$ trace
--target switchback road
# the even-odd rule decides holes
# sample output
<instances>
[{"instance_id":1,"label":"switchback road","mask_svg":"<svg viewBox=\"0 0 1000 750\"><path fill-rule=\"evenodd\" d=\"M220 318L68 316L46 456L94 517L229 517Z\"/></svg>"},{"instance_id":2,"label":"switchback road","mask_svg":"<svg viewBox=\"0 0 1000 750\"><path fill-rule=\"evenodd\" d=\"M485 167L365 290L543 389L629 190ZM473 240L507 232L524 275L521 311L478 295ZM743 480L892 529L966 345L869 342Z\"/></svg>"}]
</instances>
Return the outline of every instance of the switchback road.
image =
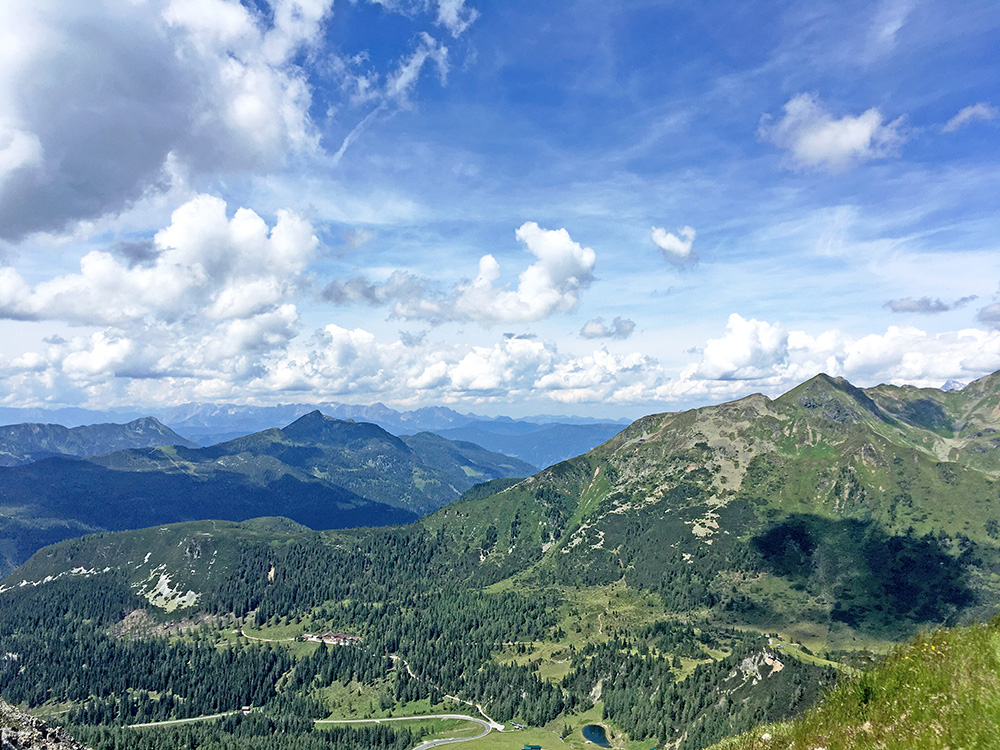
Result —
<instances>
[{"instance_id":1,"label":"switchback road","mask_svg":"<svg viewBox=\"0 0 1000 750\"><path fill-rule=\"evenodd\" d=\"M492 729L501 727L494 722L466 715L450 714L427 715L370 719L340 720L316 720L315 724L345 724L378 723L396 721L403 721L427 719L446 719L467 721L478 724L482 727L482 733L471 737L451 738L445 738L434 740L428 740L417 746L414 750L427 750L442 745L469 741L482 738L489 734Z\"/></svg>"}]
</instances>

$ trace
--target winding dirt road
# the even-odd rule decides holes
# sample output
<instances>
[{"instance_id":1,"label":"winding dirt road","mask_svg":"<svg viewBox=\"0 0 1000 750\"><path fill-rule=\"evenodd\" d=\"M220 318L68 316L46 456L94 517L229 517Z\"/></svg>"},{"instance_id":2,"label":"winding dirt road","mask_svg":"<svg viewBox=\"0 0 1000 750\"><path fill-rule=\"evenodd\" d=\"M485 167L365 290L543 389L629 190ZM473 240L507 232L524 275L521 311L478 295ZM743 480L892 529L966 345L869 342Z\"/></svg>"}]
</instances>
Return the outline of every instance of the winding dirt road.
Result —
<instances>
[{"instance_id":1,"label":"winding dirt road","mask_svg":"<svg viewBox=\"0 0 1000 750\"><path fill-rule=\"evenodd\" d=\"M182 719L166 720L161 721L127 725L124 727L134 729L158 727L185 724L212 720L241 713L237 710L214 714Z\"/></svg>"}]
</instances>

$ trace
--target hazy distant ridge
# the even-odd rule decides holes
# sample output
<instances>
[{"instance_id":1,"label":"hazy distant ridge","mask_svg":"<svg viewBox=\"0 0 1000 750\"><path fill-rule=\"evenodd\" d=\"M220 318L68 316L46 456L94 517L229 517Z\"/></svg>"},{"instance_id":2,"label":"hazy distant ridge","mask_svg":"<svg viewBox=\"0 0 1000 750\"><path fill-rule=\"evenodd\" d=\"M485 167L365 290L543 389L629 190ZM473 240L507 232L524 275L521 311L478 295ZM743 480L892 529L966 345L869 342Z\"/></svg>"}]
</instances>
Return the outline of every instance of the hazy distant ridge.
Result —
<instances>
[{"instance_id":1,"label":"hazy distant ridge","mask_svg":"<svg viewBox=\"0 0 1000 750\"><path fill-rule=\"evenodd\" d=\"M430 431L450 439L470 441L489 449L520 459L534 466L544 467L586 452L618 432L629 423L626 419L610 420L552 415L536 415L516 419L508 417L487 417L470 413L463 414L446 407L426 407L408 411L399 411L378 403L367 405L331 404L289 404L270 406L189 403L163 409L98 411L74 408L50 410L0 407L0 422L54 422L70 427L105 422L123 422L151 414L178 434L179 444L208 446L228 441L282 424L288 424L302 416L316 410L337 419L370 422L397 436ZM177 442L166 439L160 443L115 446L87 453L55 452L70 455L93 455L111 450Z\"/></svg>"},{"instance_id":2,"label":"hazy distant ridge","mask_svg":"<svg viewBox=\"0 0 1000 750\"><path fill-rule=\"evenodd\" d=\"M88 457L119 450L172 445L196 447L194 443L181 436L152 417L145 417L123 424L98 424L69 428L56 424L16 424L0 426L0 466L16 466L55 456Z\"/></svg>"}]
</instances>

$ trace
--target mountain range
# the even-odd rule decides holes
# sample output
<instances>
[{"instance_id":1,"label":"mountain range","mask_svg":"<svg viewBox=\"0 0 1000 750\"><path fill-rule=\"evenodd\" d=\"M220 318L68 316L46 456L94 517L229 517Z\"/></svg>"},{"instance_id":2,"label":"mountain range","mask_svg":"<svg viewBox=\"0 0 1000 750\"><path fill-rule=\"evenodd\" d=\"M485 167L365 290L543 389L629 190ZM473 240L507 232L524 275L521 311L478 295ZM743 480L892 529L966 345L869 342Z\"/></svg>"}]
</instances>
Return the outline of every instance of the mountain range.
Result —
<instances>
[{"instance_id":1,"label":"mountain range","mask_svg":"<svg viewBox=\"0 0 1000 750\"><path fill-rule=\"evenodd\" d=\"M206 448L188 447L182 444L117 451L85 459L55 457L22 466L0 468L0 558L8 571L40 547L56 540L102 530L120 530L194 519L240 520L265 515L281 514L316 529L408 522L451 501L475 483L496 478L532 474L536 467L467 442L451 441L426 432L399 439L375 425L334 419L314 410L282 429L274 428Z\"/></svg>"},{"instance_id":2,"label":"mountain range","mask_svg":"<svg viewBox=\"0 0 1000 750\"><path fill-rule=\"evenodd\" d=\"M524 421L475 422L461 427L433 430L437 434L448 439L472 442L490 450L509 455L540 467L546 467L582 454L617 434L624 428L621 424L611 423L582 424L544 423L538 424Z\"/></svg>"},{"instance_id":3,"label":"mountain range","mask_svg":"<svg viewBox=\"0 0 1000 750\"><path fill-rule=\"evenodd\" d=\"M524 464L462 470L459 458L439 495L407 483L413 470L405 457L430 447L469 451L429 434L399 440L372 425L354 425L313 414L280 431L268 431L208 449L133 451L92 461L94 467L128 466L138 477L178 463L190 478L232 461L227 470L253 476L263 461L278 460L318 483L325 481L370 500L381 497L399 509L420 513L442 508L419 521L419 527L447 541L450 564L484 586L507 579L520 585L607 586L618 583L657 594L671 612L712 611L720 620L766 628L780 624L802 640L841 645L855 638L898 638L927 623L949 622L994 611L1000 599L1000 375L996 373L957 391L888 386L860 389L842 379L819 375L774 400L758 394L723 405L641 418L601 446L515 483L504 481L475 488L459 503L445 504L462 483L523 473ZM332 469L327 441L350 445L360 460ZM272 502L267 515L288 515L314 528L325 527L299 509L291 515ZM372 476L366 450L378 454L379 478ZM24 482L24 491L45 484L40 472ZM48 497L64 496L70 481L63 479ZM65 571L44 569L31 574L40 577ZM6 492L13 480L0 474Z\"/></svg>"},{"instance_id":4,"label":"mountain range","mask_svg":"<svg viewBox=\"0 0 1000 750\"><path fill-rule=\"evenodd\" d=\"M291 422L315 410L340 419L370 422L397 436L433 432L452 439L470 441L541 467L578 455L599 444L626 425L628 420L613 421L550 415L531 416L518 419L463 414L446 407L428 407L399 412L380 403L368 405L326 404L317 405L293 404L270 406L189 403L167 408L140 411L128 409L103 411L74 408L53 409L0 407L0 423L43 423L56 422L69 428L89 426L99 422L141 421L151 415L177 433L177 437L160 444L194 444L208 446ZM127 447L143 447L137 444L116 446L92 451L89 455Z\"/></svg>"}]
</instances>

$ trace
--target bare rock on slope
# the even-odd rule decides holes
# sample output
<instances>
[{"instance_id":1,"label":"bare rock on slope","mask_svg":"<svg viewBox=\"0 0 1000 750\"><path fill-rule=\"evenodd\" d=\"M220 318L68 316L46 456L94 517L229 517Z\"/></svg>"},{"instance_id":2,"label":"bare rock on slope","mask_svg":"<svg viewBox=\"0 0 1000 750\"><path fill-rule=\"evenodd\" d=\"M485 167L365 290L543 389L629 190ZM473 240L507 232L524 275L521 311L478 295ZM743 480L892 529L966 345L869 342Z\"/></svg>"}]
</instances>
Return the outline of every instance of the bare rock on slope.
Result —
<instances>
[{"instance_id":1,"label":"bare rock on slope","mask_svg":"<svg viewBox=\"0 0 1000 750\"><path fill-rule=\"evenodd\" d=\"M44 722L29 715L0 699L0 750L88 750L85 746L77 742L62 729L50 727Z\"/></svg>"}]
</instances>

